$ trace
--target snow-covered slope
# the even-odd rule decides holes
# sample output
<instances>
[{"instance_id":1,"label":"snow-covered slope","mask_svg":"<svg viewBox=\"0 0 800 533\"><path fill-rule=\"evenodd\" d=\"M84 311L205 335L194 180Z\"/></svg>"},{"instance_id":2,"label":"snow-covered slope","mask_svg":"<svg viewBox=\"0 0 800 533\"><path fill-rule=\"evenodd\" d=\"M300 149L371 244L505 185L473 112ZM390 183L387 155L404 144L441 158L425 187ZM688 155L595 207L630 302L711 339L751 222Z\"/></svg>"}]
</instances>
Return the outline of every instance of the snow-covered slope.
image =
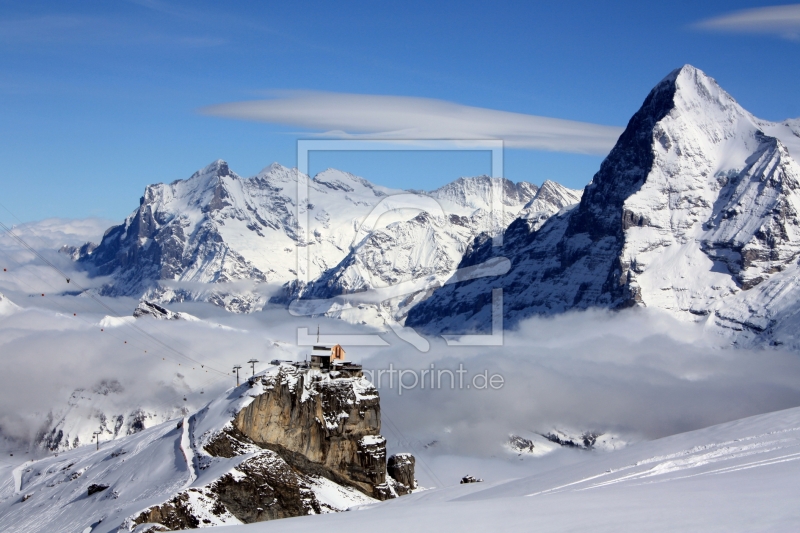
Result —
<instances>
[{"instance_id":1,"label":"snow-covered slope","mask_svg":"<svg viewBox=\"0 0 800 533\"><path fill-rule=\"evenodd\" d=\"M335 268L330 269L308 286L292 295L309 301L307 313L342 315L356 307L361 311L358 316L365 318L371 309L378 320L403 321L409 309L424 297L430 288L439 286L447 280L456 269L469 243L479 234L492 234L493 213L492 198L492 179L485 177L463 178L434 191L429 196L438 202L432 207L420 203L422 211L414 217L395 221L366 235ZM501 229L513 221L522 207L531 203L538 193L536 186L526 183L515 184L507 180L503 180ZM387 291L387 297L378 297L376 303L350 303L347 295L356 294L359 300L364 298L363 292L373 289L387 289L401 285L414 287L412 290L401 290L395 295ZM543 208L539 215L545 218L553 213Z\"/></svg>"},{"instance_id":2,"label":"snow-covered slope","mask_svg":"<svg viewBox=\"0 0 800 533\"><path fill-rule=\"evenodd\" d=\"M230 533L307 532L324 530L328 532L373 531L404 533L408 531L461 531L465 532L541 530L551 532L671 532L679 531L710 532L797 531L800 527L800 509L796 504L800 491L800 407L643 443L613 453L587 453L581 462L508 482L460 485L422 492L349 513L227 528Z\"/></svg>"},{"instance_id":3,"label":"snow-covered slope","mask_svg":"<svg viewBox=\"0 0 800 533\"><path fill-rule=\"evenodd\" d=\"M6 316L10 315L18 311L21 308L14 303L1 293L0 294L0 318Z\"/></svg>"},{"instance_id":4,"label":"snow-covered slope","mask_svg":"<svg viewBox=\"0 0 800 533\"><path fill-rule=\"evenodd\" d=\"M642 304L663 309L687 320L703 320L741 343L771 341L797 344L800 339L788 338L787 320L795 314L798 291L796 259L800 253L800 167L783 142L774 133L796 147L794 122L771 124L753 117L707 75L689 65L675 71L654 88L584 192L579 204L548 219L536 232L521 218L508 227L503 249L492 248L490 242L476 243L461 265L480 263L493 255L505 255L513 261L510 273L498 279L481 279L445 287L411 311L407 324L432 330L487 328L492 287L504 287L505 319L512 323L530 314L548 314L595 306L618 308ZM776 340L777 328L782 328L783 336Z\"/></svg>"},{"instance_id":5,"label":"snow-covered slope","mask_svg":"<svg viewBox=\"0 0 800 533\"><path fill-rule=\"evenodd\" d=\"M546 180L529 203L525 205L519 214L519 218L527 219L531 232L539 229L550 216L569 206L576 204L580 201L583 190L578 190L570 189L550 180Z\"/></svg>"},{"instance_id":6,"label":"snow-covered slope","mask_svg":"<svg viewBox=\"0 0 800 533\"><path fill-rule=\"evenodd\" d=\"M101 442L117 439L183 416L187 413L186 409L180 406L182 398L176 397L171 404L165 404L155 400L152 405L131 406L123 394L125 388L116 380L103 380L90 389L77 389L71 395L65 407L55 408L50 412L41 432L36 439L35 445L56 452L61 452L95 442L95 432L100 431ZM173 386L180 387L180 380L175 380Z\"/></svg>"},{"instance_id":7,"label":"snow-covered slope","mask_svg":"<svg viewBox=\"0 0 800 533\"><path fill-rule=\"evenodd\" d=\"M314 280L325 274L326 279L343 278L342 288L354 283L357 275L348 270L349 256L370 255L373 231L383 232L377 240L390 239L399 244L393 253L390 249L368 277L389 281L385 262L400 270L399 277L412 277L457 264L467 242L480 232L491 230L492 180L486 177L462 178L425 196L381 187L348 173L329 169L309 180L309 195L302 208L308 211L308 243L298 231L297 202L299 171L274 164L247 180L233 173L224 161L217 161L185 180L148 186L138 208L123 224L108 230L98 248L85 247L80 259L98 275L112 275L112 282L103 289L107 295L143 296L162 303L186 300L206 300L238 313L260 309L267 299L264 283L287 287L284 302L302 293L304 284L293 284L298 279ZM533 196L537 189L534 185L503 180L499 186L506 224ZM308 250L309 265L299 267L297 248ZM367 218L376 209L385 216ZM421 210L429 212L429 216L415 219ZM411 209L388 211L411 204Z\"/></svg>"},{"instance_id":8,"label":"snow-covered slope","mask_svg":"<svg viewBox=\"0 0 800 533\"><path fill-rule=\"evenodd\" d=\"M386 470L385 439L369 432L381 424L372 415L379 412L377 392L369 382L360 377L346 378L311 370L304 378L290 365L273 366L249 382L228 391L191 416L174 419L111 442L81 447L0 471L0 531L30 533L59 531L105 533L145 528L144 524L160 524L174 530L184 527L206 527L338 511L378 501L366 494L357 476L377 476L372 460L383 461L383 474ZM275 405L274 416L307 409L325 419L316 421L319 427L306 428L303 451L292 450L287 442L273 449L258 444L241 432L252 428L238 425L237 419L251 405L274 402L273 391L289 403ZM322 442L330 447L331 464L342 468L334 482L319 455L327 450L314 449L314 433L322 434ZM255 429L266 434L298 428L284 427L270 416ZM385 497L393 497L392 484L381 476L375 490L386 490ZM348 462L354 459L360 462L355 467Z\"/></svg>"}]
</instances>

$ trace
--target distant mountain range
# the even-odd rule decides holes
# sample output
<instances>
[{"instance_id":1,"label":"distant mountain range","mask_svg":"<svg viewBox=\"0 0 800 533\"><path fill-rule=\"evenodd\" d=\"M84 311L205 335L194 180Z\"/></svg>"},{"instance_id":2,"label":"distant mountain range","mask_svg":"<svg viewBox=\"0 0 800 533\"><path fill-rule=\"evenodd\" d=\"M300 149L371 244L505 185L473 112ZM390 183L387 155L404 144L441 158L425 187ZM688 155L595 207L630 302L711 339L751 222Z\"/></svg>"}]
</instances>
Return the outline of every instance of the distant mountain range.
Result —
<instances>
[{"instance_id":1,"label":"distant mountain range","mask_svg":"<svg viewBox=\"0 0 800 533\"><path fill-rule=\"evenodd\" d=\"M252 178L240 178L222 161L217 161L184 180L148 186L138 208L120 225L108 229L100 244L62 249L96 275L111 276L112 281L101 289L105 295L140 297L165 304L187 300L209 301L236 313L260 310L268 300L287 303L298 297L328 298L411 280L422 280L424 288L444 282L459 263L470 242L481 233L501 231L523 211L539 220L577 198L580 194L549 181L541 191L533 184L486 177L461 178L429 193L388 189L346 172L329 169L310 179L296 171L274 163ZM303 215L308 217L308 237L298 230L298 179L308 180L308 198L301 204ZM395 305L389 316L402 318L409 305ZM300 266L297 249L308 249L309 264ZM498 193L499 216L493 221L493 196ZM336 304L313 310L317 313L331 313ZM372 212L368 227L363 223Z\"/></svg>"},{"instance_id":2,"label":"distant mountain range","mask_svg":"<svg viewBox=\"0 0 800 533\"><path fill-rule=\"evenodd\" d=\"M794 332L800 308L797 259L800 252L800 167L793 157L800 153L800 119L774 123L755 118L702 71L687 65L671 73L651 91L596 174L582 193L548 181L541 186L485 177L462 178L429 193L388 189L348 173L330 169L310 178L275 163L252 178L241 178L218 160L185 180L148 186L138 208L123 224L109 229L100 244L65 251L96 275L111 276L103 293L139 297L164 304L186 300L209 301L236 313L260 310L268 301L289 304L304 314L327 314L355 322L404 324L429 333L467 333L489 329L492 288L503 288L505 325L513 326L526 317L597 307L619 309L634 306L659 307L684 320L704 322L742 344L798 345ZM506 257L511 267L476 278L453 278L455 271ZM298 179L310 184L298 210ZM298 215L308 218L308 233L299 230ZM308 250L308 265L301 264L297 250Z\"/></svg>"}]
</instances>

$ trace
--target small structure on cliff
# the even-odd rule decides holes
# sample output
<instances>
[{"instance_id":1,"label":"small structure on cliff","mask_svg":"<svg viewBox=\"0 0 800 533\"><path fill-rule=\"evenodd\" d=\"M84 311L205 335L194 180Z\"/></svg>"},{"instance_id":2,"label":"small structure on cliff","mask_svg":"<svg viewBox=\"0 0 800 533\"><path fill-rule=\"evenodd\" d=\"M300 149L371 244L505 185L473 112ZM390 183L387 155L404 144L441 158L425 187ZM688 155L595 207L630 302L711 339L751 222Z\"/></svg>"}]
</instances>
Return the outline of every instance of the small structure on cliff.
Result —
<instances>
[{"instance_id":1,"label":"small structure on cliff","mask_svg":"<svg viewBox=\"0 0 800 533\"><path fill-rule=\"evenodd\" d=\"M310 363L309 368L313 370L319 370L323 372L339 372L338 376L345 377L354 378L363 376L362 366L345 360L346 353L344 349L341 345L337 344L332 347L317 345L313 346L310 358ZM303 365L294 365L301 368Z\"/></svg>"},{"instance_id":2,"label":"small structure on cliff","mask_svg":"<svg viewBox=\"0 0 800 533\"><path fill-rule=\"evenodd\" d=\"M330 370L332 362L344 362L346 353L342 346L338 344L332 347L314 345L312 350L310 360L311 358L311 368L329 370Z\"/></svg>"}]
</instances>

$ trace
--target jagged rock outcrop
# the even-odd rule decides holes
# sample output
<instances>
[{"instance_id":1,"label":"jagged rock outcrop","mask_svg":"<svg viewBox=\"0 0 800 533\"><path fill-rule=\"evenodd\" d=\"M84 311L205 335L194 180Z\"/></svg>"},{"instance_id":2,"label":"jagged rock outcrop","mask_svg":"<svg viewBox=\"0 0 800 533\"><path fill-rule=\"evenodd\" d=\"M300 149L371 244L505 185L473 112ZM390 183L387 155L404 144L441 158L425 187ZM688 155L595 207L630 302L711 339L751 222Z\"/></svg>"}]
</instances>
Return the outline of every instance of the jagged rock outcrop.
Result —
<instances>
[{"instance_id":1,"label":"jagged rock outcrop","mask_svg":"<svg viewBox=\"0 0 800 533\"><path fill-rule=\"evenodd\" d=\"M455 283L441 288L411 310L405 325L433 332L487 331L490 326L491 288L503 287L506 327L535 314L551 314L597 306L615 309L644 305L664 309L685 320L709 320L716 329L739 343L779 338L800 342L777 318L796 316L800 285L792 282L800 249L800 167L789 151L800 148L800 139L790 123L774 124L755 118L705 74L688 65L673 72L651 91L582 195L580 203L549 218L538 230L525 219L518 219L507 228L502 249L485 238L477 238L462 260L461 267L499 256L509 257L513 265L505 276Z\"/></svg>"},{"instance_id":2,"label":"jagged rock outcrop","mask_svg":"<svg viewBox=\"0 0 800 533\"><path fill-rule=\"evenodd\" d=\"M264 392L255 397L253 402L237 413L233 421L233 427L255 444L278 452L291 464L307 473L312 472L337 482L354 486L366 494L379 499L389 497L386 482L386 441L380 434L380 403L377 391L365 378L330 379L330 375L296 368L290 365L282 365L278 373L261 378Z\"/></svg>"},{"instance_id":3,"label":"jagged rock outcrop","mask_svg":"<svg viewBox=\"0 0 800 533\"><path fill-rule=\"evenodd\" d=\"M534 442L529 439L516 435L511 434L507 442L508 447L513 451L519 453L530 453L534 452L535 448Z\"/></svg>"},{"instance_id":4,"label":"jagged rock outcrop","mask_svg":"<svg viewBox=\"0 0 800 533\"><path fill-rule=\"evenodd\" d=\"M146 301L140 301L133 313L134 318L146 316L161 320L177 320L186 319L183 313L170 311L164 307L152 302Z\"/></svg>"},{"instance_id":5,"label":"jagged rock outcrop","mask_svg":"<svg viewBox=\"0 0 800 533\"><path fill-rule=\"evenodd\" d=\"M231 420L221 428L208 430L196 436L195 461L200 471L213 471L222 460L238 461L233 469L202 484L181 491L165 502L151 507L131 518L131 525L157 523L170 529L192 528L238 522L245 523L345 510L346 506L387 499L406 494L417 487L414 477L414 458L409 453L393 457L389 463L396 478L387 477L386 441L380 434L380 405L377 389L362 377L341 377L337 372L327 373L288 364L280 364L272 370L252 378L238 389L245 400L238 407L226 409ZM213 405L188 420L195 432L204 425L204 420L214 416L215 409Z\"/></svg>"},{"instance_id":6,"label":"jagged rock outcrop","mask_svg":"<svg viewBox=\"0 0 800 533\"><path fill-rule=\"evenodd\" d=\"M586 432L576 437L571 437L559 432L550 432L543 435L546 439L561 446L573 448L577 448L589 450L593 448L601 434L590 432Z\"/></svg>"},{"instance_id":7,"label":"jagged rock outcrop","mask_svg":"<svg viewBox=\"0 0 800 533\"><path fill-rule=\"evenodd\" d=\"M414 456L408 453L399 453L390 456L387 462L387 473L395 482L395 490L399 495L403 495L418 487L417 481L415 477L415 460Z\"/></svg>"}]
</instances>

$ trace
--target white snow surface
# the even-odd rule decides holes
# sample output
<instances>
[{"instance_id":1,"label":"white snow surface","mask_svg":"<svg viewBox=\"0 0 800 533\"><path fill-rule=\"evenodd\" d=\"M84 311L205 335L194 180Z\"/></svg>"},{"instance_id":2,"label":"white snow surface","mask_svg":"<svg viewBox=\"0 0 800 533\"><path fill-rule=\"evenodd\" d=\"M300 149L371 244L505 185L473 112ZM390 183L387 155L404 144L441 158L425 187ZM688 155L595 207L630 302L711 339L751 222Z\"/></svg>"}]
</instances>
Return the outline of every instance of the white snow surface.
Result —
<instances>
[{"instance_id":1,"label":"white snow surface","mask_svg":"<svg viewBox=\"0 0 800 533\"><path fill-rule=\"evenodd\" d=\"M20 307L18 306L1 293L0 294L0 318L10 315L19 311Z\"/></svg>"},{"instance_id":2,"label":"white snow surface","mask_svg":"<svg viewBox=\"0 0 800 533\"><path fill-rule=\"evenodd\" d=\"M532 529L554 532L671 532L678 531L711 532L797 531L800 527L800 508L796 504L800 491L800 408L794 408L639 444L611 453L588 453L583 461L527 477L501 482L458 485L416 493L399 499L369 506L356 512L261 523L227 528L228 533L296 532L327 531L332 533L381 531L404 533L408 531L524 531Z\"/></svg>"},{"instance_id":3,"label":"white snow surface","mask_svg":"<svg viewBox=\"0 0 800 533\"><path fill-rule=\"evenodd\" d=\"M203 448L211 438L230 425L232 417L265 390L259 379L252 387L246 384L230 389L190 417L177 418L110 442L102 442L98 450L95 445L85 446L11 468L6 466L0 468L0 531L26 533L62 531L83 531L88 527L92 533L130 531L133 527L131 519L151 506L162 504L180 491L188 489L189 506L197 517L211 520L202 527L241 523L227 512L220 515L210 512L216 501L205 488L224 475L243 476L235 467L258 454L258 461L283 461L277 454L254 446L243 454L230 459L208 455ZM376 501L352 488L340 486L324 478L310 476L309 485L325 512L339 512L354 506L371 504ZM87 497L87 488L93 484L108 485L107 489ZM281 368L274 365L256 376L275 375Z\"/></svg>"}]
</instances>

